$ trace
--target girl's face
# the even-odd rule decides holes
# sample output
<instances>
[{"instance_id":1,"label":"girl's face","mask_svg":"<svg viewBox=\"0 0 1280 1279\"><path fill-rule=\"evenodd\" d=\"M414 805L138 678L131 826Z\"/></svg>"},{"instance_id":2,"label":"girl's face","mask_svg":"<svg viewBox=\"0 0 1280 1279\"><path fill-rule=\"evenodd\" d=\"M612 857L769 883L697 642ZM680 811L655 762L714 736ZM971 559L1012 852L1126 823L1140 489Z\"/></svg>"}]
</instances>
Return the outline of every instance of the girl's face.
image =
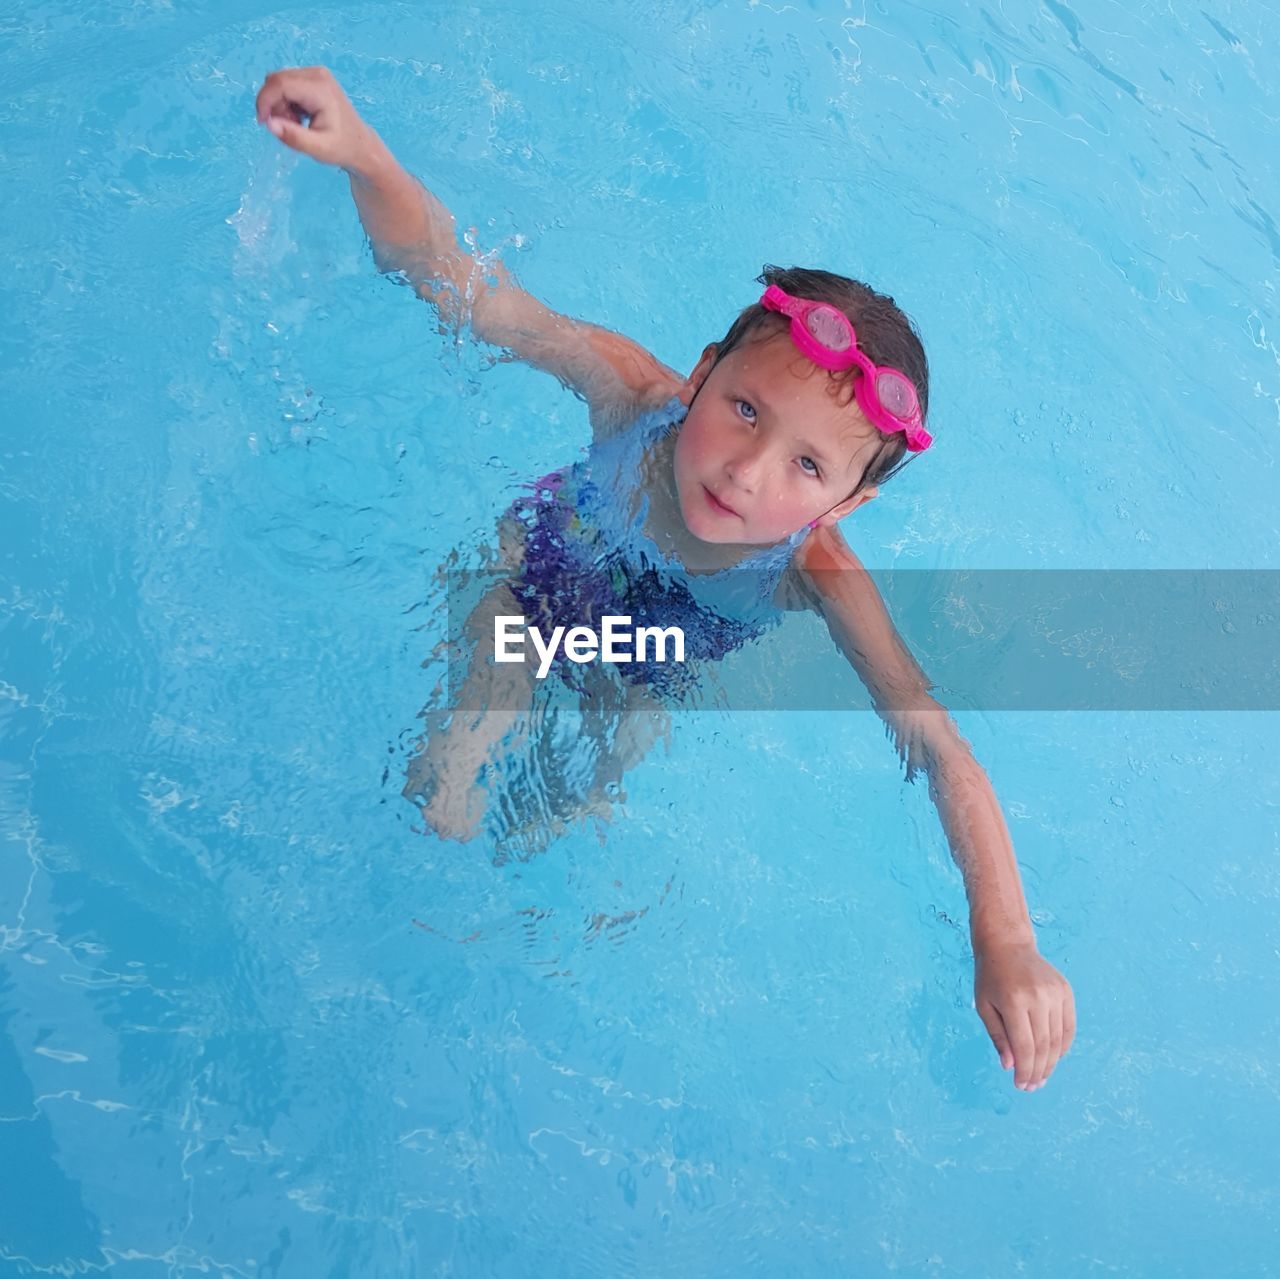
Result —
<instances>
[{"instance_id":1,"label":"girl's face","mask_svg":"<svg viewBox=\"0 0 1280 1279\"><path fill-rule=\"evenodd\" d=\"M684 523L694 536L709 543L773 544L811 523L832 524L877 494L874 488L849 497L884 438L846 394L839 396L827 373L798 352L784 330L738 346L712 369L716 348L709 347L679 393L689 411L677 437L674 456L675 479Z\"/></svg>"}]
</instances>

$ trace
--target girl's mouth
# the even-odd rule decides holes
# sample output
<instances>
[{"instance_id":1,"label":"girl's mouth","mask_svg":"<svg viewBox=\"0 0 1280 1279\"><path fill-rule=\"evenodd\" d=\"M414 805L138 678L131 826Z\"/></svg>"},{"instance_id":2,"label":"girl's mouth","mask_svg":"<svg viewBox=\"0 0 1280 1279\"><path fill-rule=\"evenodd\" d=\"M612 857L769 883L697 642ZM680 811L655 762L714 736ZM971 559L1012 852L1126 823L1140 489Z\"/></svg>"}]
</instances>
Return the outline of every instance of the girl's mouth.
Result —
<instances>
[{"instance_id":1,"label":"girl's mouth","mask_svg":"<svg viewBox=\"0 0 1280 1279\"><path fill-rule=\"evenodd\" d=\"M703 484L704 493L711 508L717 512L740 518L737 512L716 498L714 494Z\"/></svg>"}]
</instances>

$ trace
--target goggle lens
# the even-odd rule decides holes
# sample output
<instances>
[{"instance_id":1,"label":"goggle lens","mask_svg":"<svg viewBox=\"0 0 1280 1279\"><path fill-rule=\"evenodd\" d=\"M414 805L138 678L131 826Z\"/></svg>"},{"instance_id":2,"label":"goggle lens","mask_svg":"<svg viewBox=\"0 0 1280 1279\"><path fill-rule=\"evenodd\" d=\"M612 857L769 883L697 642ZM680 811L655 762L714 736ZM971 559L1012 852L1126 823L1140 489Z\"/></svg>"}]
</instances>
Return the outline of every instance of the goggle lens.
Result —
<instances>
[{"instance_id":1,"label":"goggle lens","mask_svg":"<svg viewBox=\"0 0 1280 1279\"><path fill-rule=\"evenodd\" d=\"M908 379L895 371L882 369L878 371L875 384L877 396L882 406L898 420L909 421L919 408L915 389Z\"/></svg>"},{"instance_id":2,"label":"goggle lens","mask_svg":"<svg viewBox=\"0 0 1280 1279\"><path fill-rule=\"evenodd\" d=\"M805 318L805 324L810 334L820 343L833 352L847 351L852 346L852 334L847 318L834 308L827 306L819 306L811 310Z\"/></svg>"}]
</instances>

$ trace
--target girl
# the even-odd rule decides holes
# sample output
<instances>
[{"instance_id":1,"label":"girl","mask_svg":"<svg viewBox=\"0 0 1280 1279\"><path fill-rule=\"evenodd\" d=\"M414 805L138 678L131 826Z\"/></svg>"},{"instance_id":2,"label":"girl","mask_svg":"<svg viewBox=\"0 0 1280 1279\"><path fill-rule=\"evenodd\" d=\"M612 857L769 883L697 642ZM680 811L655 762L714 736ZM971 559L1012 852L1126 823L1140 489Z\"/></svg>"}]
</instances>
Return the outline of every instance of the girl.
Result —
<instances>
[{"instance_id":1,"label":"girl","mask_svg":"<svg viewBox=\"0 0 1280 1279\"><path fill-rule=\"evenodd\" d=\"M688 622L697 656L712 660L759 633L779 608L811 607L821 614L889 725L909 770L924 769L954 857L965 876L975 963L975 1007L1018 1089L1041 1088L1075 1035L1074 1000L1067 981L1038 953L1008 832L989 781L898 637L872 581L841 536L838 522L877 494L877 486L932 442L926 429L927 366L918 338L891 300L856 282L824 272L766 268L763 293L684 378L621 335L556 314L521 289L500 264L481 263L458 247L452 215L401 167L324 67L273 72L257 94L257 118L287 146L345 171L380 270L402 270L447 322L469 320L477 336L554 375L589 405L594 443L586 461L545 478L509 510L499 531L505 575L470 614L467 631L478 647L493 643L492 618L524 616L567 594L590 616L649 609L658 620ZM446 731L430 735L420 762L425 817L441 833L469 838L483 811L475 774L527 705L533 674L527 665L478 662L471 668ZM596 780L616 781L654 736L653 695L659 665L638 665L607 694L626 711ZM598 713L606 686L597 680L583 712ZM558 674L572 684L580 672L562 662ZM679 565L679 575L656 575L654 565Z\"/></svg>"}]
</instances>

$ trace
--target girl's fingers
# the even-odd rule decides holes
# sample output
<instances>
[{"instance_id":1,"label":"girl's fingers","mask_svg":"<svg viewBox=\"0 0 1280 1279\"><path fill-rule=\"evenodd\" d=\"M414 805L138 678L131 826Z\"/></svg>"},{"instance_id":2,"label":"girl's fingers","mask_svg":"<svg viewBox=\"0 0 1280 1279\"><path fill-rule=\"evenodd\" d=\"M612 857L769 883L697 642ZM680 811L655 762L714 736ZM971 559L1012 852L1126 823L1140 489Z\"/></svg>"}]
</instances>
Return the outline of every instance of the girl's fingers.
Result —
<instances>
[{"instance_id":1,"label":"girl's fingers","mask_svg":"<svg viewBox=\"0 0 1280 1279\"><path fill-rule=\"evenodd\" d=\"M273 121L279 121L302 125L305 118L303 113L299 108L292 104L285 103L271 110L267 116L259 122L266 124L270 127Z\"/></svg>"},{"instance_id":2,"label":"girl's fingers","mask_svg":"<svg viewBox=\"0 0 1280 1279\"><path fill-rule=\"evenodd\" d=\"M314 74L323 68L299 68L274 72L266 78L257 96L255 107L259 122L265 123L269 116L290 114L297 107L308 115L314 115L332 99L327 74Z\"/></svg>"},{"instance_id":3,"label":"girl's fingers","mask_svg":"<svg viewBox=\"0 0 1280 1279\"><path fill-rule=\"evenodd\" d=\"M1046 1078L1051 1075L1060 1060L1062 1048L1062 1009L1058 1003L1053 1003L1049 1010L1050 1051L1046 1071Z\"/></svg>"},{"instance_id":4,"label":"girl's fingers","mask_svg":"<svg viewBox=\"0 0 1280 1279\"><path fill-rule=\"evenodd\" d=\"M1051 1046L1051 1032L1048 1009L1039 1005L1030 1013L1034 1029L1036 1048L1036 1055L1033 1079L1033 1085L1038 1088L1042 1085L1047 1077Z\"/></svg>"},{"instance_id":5,"label":"girl's fingers","mask_svg":"<svg viewBox=\"0 0 1280 1279\"><path fill-rule=\"evenodd\" d=\"M984 1000L976 1009L1000 1057L1002 1068L1007 1069L1014 1063L1014 1053L1004 1026L1003 1020L997 1010Z\"/></svg>"},{"instance_id":6,"label":"girl's fingers","mask_svg":"<svg viewBox=\"0 0 1280 1279\"><path fill-rule=\"evenodd\" d=\"M316 146L317 136L311 130L300 124L277 115L268 119L267 126L274 135L290 148L319 159L321 148Z\"/></svg>"},{"instance_id":7,"label":"girl's fingers","mask_svg":"<svg viewBox=\"0 0 1280 1279\"><path fill-rule=\"evenodd\" d=\"M256 117L260 123L265 123L270 116L282 114L287 107L289 100L287 85L282 73L272 73L264 82L257 95L255 102Z\"/></svg>"},{"instance_id":8,"label":"girl's fingers","mask_svg":"<svg viewBox=\"0 0 1280 1279\"><path fill-rule=\"evenodd\" d=\"M1024 1013L1020 1016L1015 1016L1006 1023L1015 1057L1015 1086L1025 1089L1034 1078L1034 1070L1036 1049L1033 1028L1028 1014Z\"/></svg>"},{"instance_id":9,"label":"girl's fingers","mask_svg":"<svg viewBox=\"0 0 1280 1279\"><path fill-rule=\"evenodd\" d=\"M1062 1055L1068 1051L1074 1039L1076 1030L1076 1020L1073 994L1068 988L1063 1008L1063 1034Z\"/></svg>"}]
</instances>

